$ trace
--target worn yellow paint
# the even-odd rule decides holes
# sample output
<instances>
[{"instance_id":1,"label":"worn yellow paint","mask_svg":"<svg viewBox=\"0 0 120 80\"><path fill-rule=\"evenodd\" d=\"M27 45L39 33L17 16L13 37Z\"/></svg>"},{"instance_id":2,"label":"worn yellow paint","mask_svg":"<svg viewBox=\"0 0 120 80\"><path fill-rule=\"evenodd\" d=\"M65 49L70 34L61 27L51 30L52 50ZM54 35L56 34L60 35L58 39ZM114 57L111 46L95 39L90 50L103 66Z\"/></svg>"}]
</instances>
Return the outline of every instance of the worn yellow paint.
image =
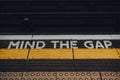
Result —
<instances>
[{"instance_id":1,"label":"worn yellow paint","mask_svg":"<svg viewBox=\"0 0 120 80\"><path fill-rule=\"evenodd\" d=\"M27 49L0 49L0 59L27 59L27 55L28 51Z\"/></svg>"},{"instance_id":2,"label":"worn yellow paint","mask_svg":"<svg viewBox=\"0 0 120 80\"><path fill-rule=\"evenodd\" d=\"M116 49L74 49L74 58L77 59L119 59L119 55L117 53Z\"/></svg>"},{"instance_id":3,"label":"worn yellow paint","mask_svg":"<svg viewBox=\"0 0 120 80\"><path fill-rule=\"evenodd\" d=\"M29 59L73 59L72 50L70 49L32 49L30 50Z\"/></svg>"}]
</instances>

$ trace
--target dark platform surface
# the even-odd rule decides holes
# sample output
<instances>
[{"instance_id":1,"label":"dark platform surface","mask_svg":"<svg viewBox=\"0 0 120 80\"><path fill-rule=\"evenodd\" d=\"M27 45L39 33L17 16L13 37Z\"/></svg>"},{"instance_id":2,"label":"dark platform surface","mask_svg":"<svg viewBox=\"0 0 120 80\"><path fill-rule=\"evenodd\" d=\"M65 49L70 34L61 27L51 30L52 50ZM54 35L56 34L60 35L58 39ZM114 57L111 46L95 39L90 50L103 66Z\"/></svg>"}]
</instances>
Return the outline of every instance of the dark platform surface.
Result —
<instances>
[{"instance_id":1,"label":"dark platform surface","mask_svg":"<svg viewBox=\"0 0 120 80\"><path fill-rule=\"evenodd\" d=\"M17 72L16 71L22 72L20 71L120 71L120 60L118 59L113 60L115 59L113 59L109 60L111 59L104 60L106 59L82 59L84 60L80 59L82 60L0 60L0 72L12 72L10 71L15 72L13 71Z\"/></svg>"},{"instance_id":2,"label":"dark platform surface","mask_svg":"<svg viewBox=\"0 0 120 80\"><path fill-rule=\"evenodd\" d=\"M24 33L33 33L31 34L40 33L49 33L47 34L58 33L62 34L66 33L79 34L77 33L96 34L116 34L120 33L120 1L118 0L0 0L0 33L4 34L5 33L11 33L15 34ZM63 61L57 60L0 60L0 71L45 71L43 70L50 71L60 71L64 70L69 71L120 71L120 60L73 60L75 61L69 60L61 60Z\"/></svg>"}]
</instances>

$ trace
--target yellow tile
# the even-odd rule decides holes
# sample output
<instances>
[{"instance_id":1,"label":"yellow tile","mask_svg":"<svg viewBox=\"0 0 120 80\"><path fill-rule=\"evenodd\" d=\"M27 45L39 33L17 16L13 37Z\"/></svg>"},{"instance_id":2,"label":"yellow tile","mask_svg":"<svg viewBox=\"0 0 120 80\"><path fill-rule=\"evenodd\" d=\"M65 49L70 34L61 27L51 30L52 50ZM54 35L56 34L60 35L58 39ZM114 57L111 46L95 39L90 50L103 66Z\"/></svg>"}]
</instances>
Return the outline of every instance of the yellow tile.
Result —
<instances>
[{"instance_id":1,"label":"yellow tile","mask_svg":"<svg viewBox=\"0 0 120 80\"><path fill-rule=\"evenodd\" d=\"M74 49L74 55L75 59L120 59L120 49ZM72 50L70 49L32 49L30 50L29 59L73 59L73 57ZM28 50L29 49L0 49L0 59L25 59L27 58Z\"/></svg>"},{"instance_id":2,"label":"yellow tile","mask_svg":"<svg viewBox=\"0 0 120 80\"><path fill-rule=\"evenodd\" d=\"M0 59L26 59L27 58L28 50L29 49L0 49Z\"/></svg>"},{"instance_id":3,"label":"yellow tile","mask_svg":"<svg viewBox=\"0 0 120 80\"><path fill-rule=\"evenodd\" d=\"M70 49L32 49L30 50L29 59L73 59L72 54L72 50Z\"/></svg>"},{"instance_id":4,"label":"yellow tile","mask_svg":"<svg viewBox=\"0 0 120 80\"><path fill-rule=\"evenodd\" d=\"M116 50L114 49L74 49L74 53L75 59L119 59L119 55L118 55Z\"/></svg>"},{"instance_id":5,"label":"yellow tile","mask_svg":"<svg viewBox=\"0 0 120 80\"><path fill-rule=\"evenodd\" d=\"M120 48L116 49L119 56L120 58L120 49L118 49Z\"/></svg>"}]
</instances>

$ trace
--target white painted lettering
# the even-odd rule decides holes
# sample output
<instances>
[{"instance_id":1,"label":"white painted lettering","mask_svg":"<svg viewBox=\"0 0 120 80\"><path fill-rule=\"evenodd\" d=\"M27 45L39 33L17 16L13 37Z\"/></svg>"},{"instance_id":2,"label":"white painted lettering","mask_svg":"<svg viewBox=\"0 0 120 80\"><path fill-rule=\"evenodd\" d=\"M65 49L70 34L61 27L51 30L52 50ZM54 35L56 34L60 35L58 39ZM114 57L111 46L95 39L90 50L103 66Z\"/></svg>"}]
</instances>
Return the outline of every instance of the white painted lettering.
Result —
<instances>
[{"instance_id":1,"label":"white painted lettering","mask_svg":"<svg viewBox=\"0 0 120 80\"><path fill-rule=\"evenodd\" d=\"M20 45L20 49L23 49L24 43L24 41L22 41Z\"/></svg>"},{"instance_id":2,"label":"white painted lettering","mask_svg":"<svg viewBox=\"0 0 120 80\"><path fill-rule=\"evenodd\" d=\"M71 48L78 48L77 43L79 41L70 41Z\"/></svg>"},{"instance_id":3,"label":"white painted lettering","mask_svg":"<svg viewBox=\"0 0 120 80\"><path fill-rule=\"evenodd\" d=\"M10 41L9 46L8 44L8 49L15 47L17 50L19 48L20 42L21 41L13 42L15 41Z\"/></svg>"},{"instance_id":4,"label":"white painted lettering","mask_svg":"<svg viewBox=\"0 0 120 80\"><path fill-rule=\"evenodd\" d=\"M68 48L69 48L69 41L66 41L64 44L63 41L60 41L60 47L61 49L65 47Z\"/></svg>"},{"instance_id":5,"label":"white painted lettering","mask_svg":"<svg viewBox=\"0 0 120 80\"><path fill-rule=\"evenodd\" d=\"M34 49L35 43L35 41L32 41L32 45L29 41L26 41L24 49L25 47L25 49L28 48Z\"/></svg>"},{"instance_id":6,"label":"white painted lettering","mask_svg":"<svg viewBox=\"0 0 120 80\"><path fill-rule=\"evenodd\" d=\"M96 41L96 46L94 47L99 48L104 48L103 44L99 41Z\"/></svg>"},{"instance_id":7,"label":"white painted lettering","mask_svg":"<svg viewBox=\"0 0 120 80\"><path fill-rule=\"evenodd\" d=\"M51 43L53 43L54 48L57 48L57 43L58 45L59 41L51 41Z\"/></svg>"},{"instance_id":8,"label":"white painted lettering","mask_svg":"<svg viewBox=\"0 0 120 80\"><path fill-rule=\"evenodd\" d=\"M44 48L46 44L45 43L44 41L37 41L36 45L36 49L40 49Z\"/></svg>"},{"instance_id":9,"label":"white painted lettering","mask_svg":"<svg viewBox=\"0 0 120 80\"><path fill-rule=\"evenodd\" d=\"M106 48L110 48L108 47L112 46L112 42L110 41L104 41L104 44Z\"/></svg>"},{"instance_id":10,"label":"white painted lettering","mask_svg":"<svg viewBox=\"0 0 120 80\"><path fill-rule=\"evenodd\" d=\"M94 48L93 41L85 41L84 44L85 47L90 49Z\"/></svg>"}]
</instances>

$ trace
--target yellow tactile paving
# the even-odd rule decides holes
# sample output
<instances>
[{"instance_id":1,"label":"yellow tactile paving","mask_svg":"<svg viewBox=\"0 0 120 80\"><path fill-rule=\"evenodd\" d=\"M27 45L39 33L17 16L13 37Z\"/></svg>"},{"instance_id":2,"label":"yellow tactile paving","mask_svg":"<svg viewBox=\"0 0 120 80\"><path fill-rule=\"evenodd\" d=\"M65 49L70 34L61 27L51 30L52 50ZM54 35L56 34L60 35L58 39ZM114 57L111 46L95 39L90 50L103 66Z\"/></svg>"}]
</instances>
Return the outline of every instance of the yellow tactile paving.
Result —
<instances>
[{"instance_id":1,"label":"yellow tactile paving","mask_svg":"<svg viewBox=\"0 0 120 80\"><path fill-rule=\"evenodd\" d=\"M28 49L0 49L0 59L27 59L27 57Z\"/></svg>"},{"instance_id":2,"label":"yellow tactile paving","mask_svg":"<svg viewBox=\"0 0 120 80\"><path fill-rule=\"evenodd\" d=\"M72 50L70 49L32 49L30 50L29 59L73 59Z\"/></svg>"},{"instance_id":3,"label":"yellow tactile paving","mask_svg":"<svg viewBox=\"0 0 120 80\"><path fill-rule=\"evenodd\" d=\"M74 58L77 59L119 59L119 56L116 50L114 49L74 49Z\"/></svg>"}]
</instances>

